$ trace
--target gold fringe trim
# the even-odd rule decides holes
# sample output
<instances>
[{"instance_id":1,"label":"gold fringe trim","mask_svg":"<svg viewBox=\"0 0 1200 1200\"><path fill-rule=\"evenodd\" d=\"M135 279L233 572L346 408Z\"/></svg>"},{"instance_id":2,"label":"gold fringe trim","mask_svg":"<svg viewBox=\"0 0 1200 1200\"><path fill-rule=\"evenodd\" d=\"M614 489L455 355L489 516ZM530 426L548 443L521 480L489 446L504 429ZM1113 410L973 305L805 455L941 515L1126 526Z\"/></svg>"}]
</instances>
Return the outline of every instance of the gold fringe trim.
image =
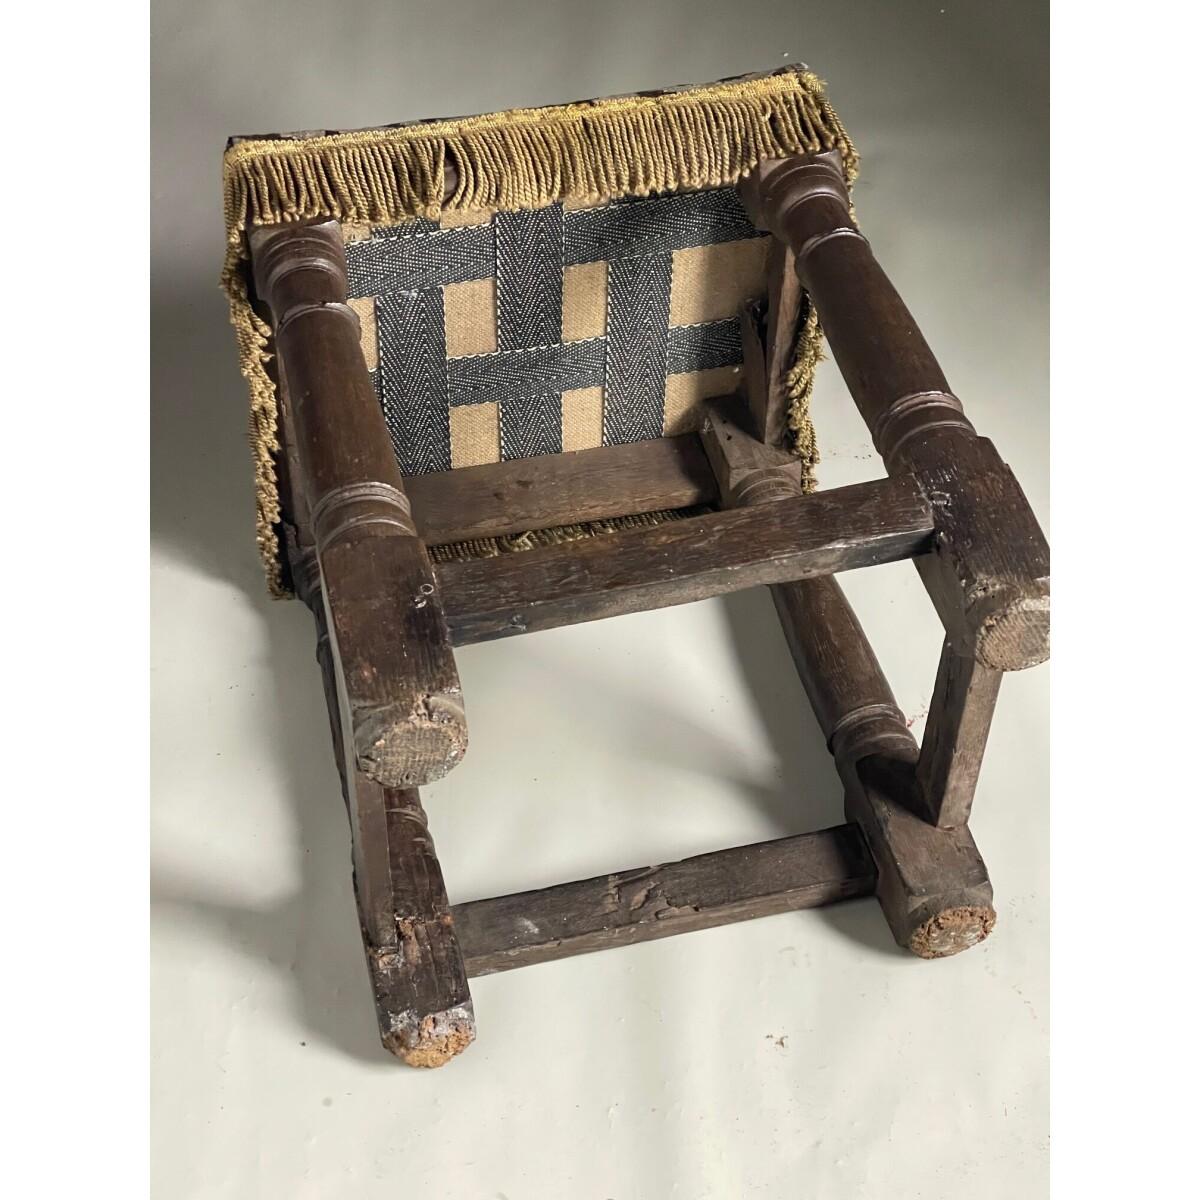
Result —
<instances>
[{"instance_id":1,"label":"gold fringe trim","mask_svg":"<svg viewBox=\"0 0 1200 1200\"><path fill-rule=\"evenodd\" d=\"M797 323L797 334L791 367L785 379L786 391L789 400L788 425L791 451L801 460L803 488L808 495L816 490L815 468L820 459L810 408L814 386L816 366L824 358L823 335L816 310L810 297L804 293L802 314Z\"/></svg>"},{"instance_id":2,"label":"gold fringe trim","mask_svg":"<svg viewBox=\"0 0 1200 1200\"><path fill-rule=\"evenodd\" d=\"M396 223L422 215L436 220L444 209L527 209L562 201L595 202L656 192L732 185L766 157L839 149L849 180L856 175L858 156L819 79L809 71L789 71L652 96L630 96L382 129L297 138L249 139L232 144L224 156L224 211L227 241L223 278L251 403L250 431L257 486L257 540L273 595L284 595L277 528L280 512L274 457L278 451L275 390L268 373L270 330L249 306L244 233L248 227L322 218L373 225ZM795 387L798 445L804 444L804 407L812 387L802 372ZM453 195L445 199L445 167L449 159L459 177ZM813 357L806 341L798 348L798 365Z\"/></svg>"}]
</instances>

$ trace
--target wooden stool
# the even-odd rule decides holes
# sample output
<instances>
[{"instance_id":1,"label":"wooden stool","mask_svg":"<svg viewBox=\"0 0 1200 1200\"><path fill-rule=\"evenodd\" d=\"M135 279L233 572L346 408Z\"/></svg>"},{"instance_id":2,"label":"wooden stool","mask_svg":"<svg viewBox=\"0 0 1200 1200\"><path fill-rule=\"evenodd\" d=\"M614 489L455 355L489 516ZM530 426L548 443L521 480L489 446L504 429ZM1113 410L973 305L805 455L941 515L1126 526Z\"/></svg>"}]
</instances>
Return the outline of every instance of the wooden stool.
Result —
<instances>
[{"instance_id":1,"label":"wooden stool","mask_svg":"<svg viewBox=\"0 0 1200 1200\"><path fill-rule=\"evenodd\" d=\"M764 294L739 314L737 394L703 399L694 432L646 434L612 396L662 395L671 357L692 334L674 334L650 302L624 334L613 290L625 276L610 258L605 336L577 341L565 368L557 317L537 302L537 239L572 209L486 235L531 248L513 275L498 270L499 348L450 372L475 398L507 385L501 366L529 362L545 342L543 412L560 413L563 371L594 372L603 351L604 444L574 451L525 427L500 415L501 462L401 469L424 434L396 435L416 410L391 400L363 355L361 320L402 322L401 361L388 367L411 396L425 370L445 392L446 346L431 349L413 329L441 338L442 286L457 270L401 288L367 312L349 284L365 259L346 238L347 206L312 177L313 202L248 229L245 297L271 325L266 361L276 383L278 515L273 524L290 584L316 616L319 657L351 828L356 895L384 1045L411 1065L438 1066L467 1046L476 1033L468 977L874 893L898 943L925 959L953 954L986 938L995 923L991 882L966 824L1002 674L1048 658L1048 547L1019 485L988 439L978 437L907 309L851 216L845 167L851 148L834 117L814 145L781 154L789 135L772 112L774 144L730 134L744 238L768 234ZM797 668L845 785L844 826L510 896L450 906L417 789L460 761L468 739L453 646L691 601L761 584L770 588ZM946 630L928 726L918 747L834 574L911 557ZM806 464L789 451L789 375L800 328L812 307L889 474L881 480L810 495ZM700 509L695 514L484 558L427 549L639 514ZM429 187L441 189L449 213L479 167L446 135L450 150L434 161ZM413 270L416 241L385 248L402 270ZM627 195L695 196L696 189L647 187ZM494 204L494 213L548 213L546 206ZM442 229L418 213L413 239ZM648 94L646 104L669 106L681 93ZM485 234L453 239L462 256ZM712 339L694 361L715 362ZM636 262L661 261L650 245Z\"/></svg>"}]
</instances>

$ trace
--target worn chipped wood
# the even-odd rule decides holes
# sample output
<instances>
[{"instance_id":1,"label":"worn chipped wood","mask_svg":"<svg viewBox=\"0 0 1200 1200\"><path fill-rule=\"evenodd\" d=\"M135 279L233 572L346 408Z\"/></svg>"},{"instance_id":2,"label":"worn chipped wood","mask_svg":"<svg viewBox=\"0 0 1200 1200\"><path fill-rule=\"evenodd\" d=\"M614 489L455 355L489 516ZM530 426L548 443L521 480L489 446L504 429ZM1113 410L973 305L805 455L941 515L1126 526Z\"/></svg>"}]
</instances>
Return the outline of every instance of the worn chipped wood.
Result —
<instances>
[{"instance_id":1,"label":"worn chipped wood","mask_svg":"<svg viewBox=\"0 0 1200 1200\"><path fill-rule=\"evenodd\" d=\"M346 264L337 221L257 229L250 236L256 286L272 317L278 362L292 396L294 447L319 564L330 633L349 712L348 741L359 769L384 786L415 786L444 776L464 755L467 735L461 688L429 558L415 528L382 413L361 354L356 313L347 305Z\"/></svg>"},{"instance_id":2,"label":"worn chipped wood","mask_svg":"<svg viewBox=\"0 0 1200 1200\"><path fill-rule=\"evenodd\" d=\"M349 721L329 632L307 498L299 484L292 402L286 382L277 378L280 488L289 571L297 594L311 608L317 625L317 654L329 715L334 751L350 825L354 888L381 1040L385 1048L411 1066L440 1066L469 1045L475 1034L473 1007L440 867L417 790L386 789L360 771L347 751Z\"/></svg>"},{"instance_id":3,"label":"worn chipped wood","mask_svg":"<svg viewBox=\"0 0 1200 1200\"><path fill-rule=\"evenodd\" d=\"M1049 548L1016 478L989 440L941 430L906 449L906 461L931 503L938 531L933 552L915 560L919 572L957 652L974 657L985 668L996 671L1022 670L1045 661L1049 654Z\"/></svg>"},{"instance_id":4,"label":"worn chipped wood","mask_svg":"<svg viewBox=\"0 0 1200 1200\"><path fill-rule=\"evenodd\" d=\"M482 467L401 481L346 304L340 235L333 221L251 232L257 290L270 307L280 367L282 528L293 584L318 617L318 648L352 833L356 893L384 1045L414 1065L437 1066L470 1044L475 1024L467 977L875 892L897 941L924 958L955 953L987 937L996 918L988 875L965 823L1000 672L1041 662L1048 649L1048 550L1021 490L989 441L977 437L918 329L852 220L836 154L765 164L744 186L748 211L778 239L771 252L767 310L743 313L747 423L730 404L715 404L703 434ZM451 908L415 782L438 777L462 755L466 731L450 645L685 602L760 583L770 587L794 659L845 786L848 825ZM805 498L797 466L777 447L786 440L786 375L806 290L814 298L836 359L892 476ZM913 555L948 633L925 745L920 752L833 573ZM725 511L489 560L429 564L422 538L441 543L717 500Z\"/></svg>"},{"instance_id":5,"label":"worn chipped wood","mask_svg":"<svg viewBox=\"0 0 1200 1200\"><path fill-rule=\"evenodd\" d=\"M707 854L664 865L640 868L528 892L456 905L453 912L469 975L476 976L778 913L815 907L872 893L875 882L874 866L858 832L849 825Z\"/></svg>"},{"instance_id":6,"label":"worn chipped wood","mask_svg":"<svg viewBox=\"0 0 1200 1200\"><path fill-rule=\"evenodd\" d=\"M830 577L774 585L771 590L789 646L818 721L831 747L846 789L846 814L862 831L878 869L878 898L897 942L923 957L939 957L962 950L987 936L994 922L989 878L967 829L946 832L933 828L918 815L923 801L914 776L918 750L866 637L839 585ZM741 423L737 409L727 403L711 404L702 437L727 504L757 505L755 512L778 506L800 486L783 453L758 441Z\"/></svg>"},{"instance_id":7,"label":"worn chipped wood","mask_svg":"<svg viewBox=\"0 0 1200 1200\"><path fill-rule=\"evenodd\" d=\"M317 605L318 658L335 732L334 741L351 828L355 890L382 1045L410 1066L439 1067L466 1048L475 1036L473 1006L440 866L417 790L384 788L345 760L346 722L330 652L323 608Z\"/></svg>"},{"instance_id":8,"label":"worn chipped wood","mask_svg":"<svg viewBox=\"0 0 1200 1200\"><path fill-rule=\"evenodd\" d=\"M740 187L751 219L792 248L798 280L813 297L833 356L890 472L912 472L933 505L937 531L934 553L918 561L919 572L957 649L995 670L1018 670L1045 661L1049 652L1049 553L1045 538L1015 478L988 441L978 437L916 323L853 220L837 151L763 162Z\"/></svg>"},{"instance_id":9,"label":"worn chipped wood","mask_svg":"<svg viewBox=\"0 0 1200 1200\"><path fill-rule=\"evenodd\" d=\"M498 558L440 563L436 567L452 638L459 645L692 601L748 587L893 561L928 549L931 528L927 504L911 480L891 479L839 489L768 506L762 512L730 511L702 515L650 528L618 532L563 545L543 547Z\"/></svg>"},{"instance_id":10,"label":"worn chipped wood","mask_svg":"<svg viewBox=\"0 0 1200 1200\"><path fill-rule=\"evenodd\" d=\"M457 941L443 877L417 790L381 789L396 935L391 945L367 948L383 1045L411 1066L434 1067L444 1064L468 1046L475 1036L474 1014L465 966Z\"/></svg>"},{"instance_id":11,"label":"worn chipped wood","mask_svg":"<svg viewBox=\"0 0 1200 1200\"><path fill-rule=\"evenodd\" d=\"M860 826L879 871L877 897L897 943L922 957L941 957L968 948L989 935L995 920L989 876L966 825L945 831L928 823L916 779L918 748L854 613L835 579L809 580L776 594L776 604L799 674L833 753L845 787L846 817Z\"/></svg>"}]
</instances>

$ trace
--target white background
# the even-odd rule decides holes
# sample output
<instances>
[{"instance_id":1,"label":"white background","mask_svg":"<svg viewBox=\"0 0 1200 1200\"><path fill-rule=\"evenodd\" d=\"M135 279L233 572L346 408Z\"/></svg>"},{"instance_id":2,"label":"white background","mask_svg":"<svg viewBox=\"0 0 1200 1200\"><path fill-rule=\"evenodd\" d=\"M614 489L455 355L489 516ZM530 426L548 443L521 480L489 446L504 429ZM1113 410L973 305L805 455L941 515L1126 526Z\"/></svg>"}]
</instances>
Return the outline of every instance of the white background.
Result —
<instances>
[{"instance_id":1,"label":"white background","mask_svg":"<svg viewBox=\"0 0 1200 1200\"><path fill-rule=\"evenodd\" d=\"M1034 4L1002 22L981 7L858 5L818 20L785 5L563 5L539 18L527 7L304 6L292 17L162 3L155 16L152 932L152 1175L163 1197L419 1197L632 1200L750 1196L1032 1197L1044 1188L1048 1169L1048 668L1006 680L972 827L995 880L998 930L978 951L931 965L897 951L874 901L787 916L481 980L473 985L480 1037L463 1057L435 1074L402 1069L379 1049L351 893L346 831L307 610L265 600L253 547L242 390L215 276L220 258L219 149L226 134L365 124L565 100L806 61L820 71L864 158L858 215L980 430L998 443L1048 526L1046 27ZM841 793L764 591L467 649L458 654L473 741L465 764L423 795L453 901L513 891L839 823ZM899 564L844 580L918 736L929 703L941 632L912 566ZM817 407L824 487L883 473L833 364L823 368Z\"/></svg>"}]
</instances>

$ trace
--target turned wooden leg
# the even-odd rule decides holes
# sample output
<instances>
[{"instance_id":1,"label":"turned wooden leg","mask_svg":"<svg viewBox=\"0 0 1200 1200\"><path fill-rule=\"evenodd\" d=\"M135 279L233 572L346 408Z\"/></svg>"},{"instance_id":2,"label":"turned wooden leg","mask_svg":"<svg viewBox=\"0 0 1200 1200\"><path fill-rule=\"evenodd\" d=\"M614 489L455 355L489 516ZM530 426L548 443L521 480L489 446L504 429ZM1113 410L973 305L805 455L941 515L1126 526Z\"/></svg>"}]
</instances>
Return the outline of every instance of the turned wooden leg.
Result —
<instances>
[{"instance_id":1,"label":"turned wooden leg","mask_svg":"<svg viewBox=\"0 0 1200 1200\"><path fill-rule=\"evenodd\" d=\"M277 373L280 449L278 465L285 516L284 538L293 587L314 614L318 634L316 651L328 707L334 751L350 823L354 886L365 953L373 990L381 1039L387 1049L410 1066L442 1066L475 1039L473 1007L442 874L417 790L385 788L358 769L348 749L350 733L349 709L338 681L337 662L331 640L306 495L298 482L302 471L295 445L294 409L287 381Z\"/></svg>"},{"instance_id":2,"label":"turned wooden leg","mask_svg":"<svg viewBox=\"0 0 1200 1200\"><path fill-rule=\"evenodd\" d=\"M349 712L348 746L360 771L383 786L414 787L440 778L463 757L467 738L461 691L436 582L425 547L417 535L384 420L359 345L357 316L347 303L346 266L339 224L330 221L257 229L249 235L258 295L272 313L280 370L288 385L300 487L308 506L337 668Z\"/></svg>"},{"instance_id":3,"label":"turned wooden leg","mask_svg":"<svg viewBox=\"0 0 1200 1200\"><path fill-rule=\"evenodd\" d=\"M339 690L314 552L303 544L305 531L293 528L289 542L290 562L297 593L312 607L318 630L317 652L330 718L334 748L350 823L355 892L382 1042L387 1049L413 1067L441 1066L468 1046L475 1036L473 1007L441 870L417 790L386 789L355 768L346 753L347 711Z\"/></svg>"},{"instance_id":4,"label":"turned wooden leg","mask_svg":"<svg viewBox=\"0 0 1200 1200\"><path fill-rule=\"evenodd\" d=\"M915 776L919 752L864 633L838 584L831 576L773 585L771 591L791 652L846 789L846 817L860 827L878 869L877 896L897 943L924 958L944 957L972 946L989 935L995 921L991 885L985 868L966 825L947 830L936 828L918 815L924 803ZM767 504L800 494L799 466L782 452L763 445L740 424L736 405L711 404L702 436L726 505Z\"/></svg>"},{"instance_id":5,"label":"turned wooden leg","mask_svg":"<svg viewBox=\"0 0 1200 1200\"><path fill-rule=\"evenodd\" d=\"M967 826L941 830L922 819L915 775L918 750L870 646L842 590L831 576L773 590L788 643L845 785L847 819L859 824L879 871L877 896L896 941L922 958L943 957L971 947L988 936L996 920L990 879Z\"/></svg>"},{"instance_id":6,"label":"turned wooden leg","mask_svg":"<svg viewBox=\"0 0 1200 1200\"><path fill-rule=\"evenodd\" d=\"M912 473L932 505L937 529L934 552L915 560L956 651L992 670L1018 670L1045 661L1049 652L1049 553L1046 541L1017 482L989 440L977 436L920 331L852 219L838 154L830 153L763 162L740 187L743 200L753 220L791 248L799 281L813 297L833 354L889 472Z\"/></svg>"}]
</instances>

